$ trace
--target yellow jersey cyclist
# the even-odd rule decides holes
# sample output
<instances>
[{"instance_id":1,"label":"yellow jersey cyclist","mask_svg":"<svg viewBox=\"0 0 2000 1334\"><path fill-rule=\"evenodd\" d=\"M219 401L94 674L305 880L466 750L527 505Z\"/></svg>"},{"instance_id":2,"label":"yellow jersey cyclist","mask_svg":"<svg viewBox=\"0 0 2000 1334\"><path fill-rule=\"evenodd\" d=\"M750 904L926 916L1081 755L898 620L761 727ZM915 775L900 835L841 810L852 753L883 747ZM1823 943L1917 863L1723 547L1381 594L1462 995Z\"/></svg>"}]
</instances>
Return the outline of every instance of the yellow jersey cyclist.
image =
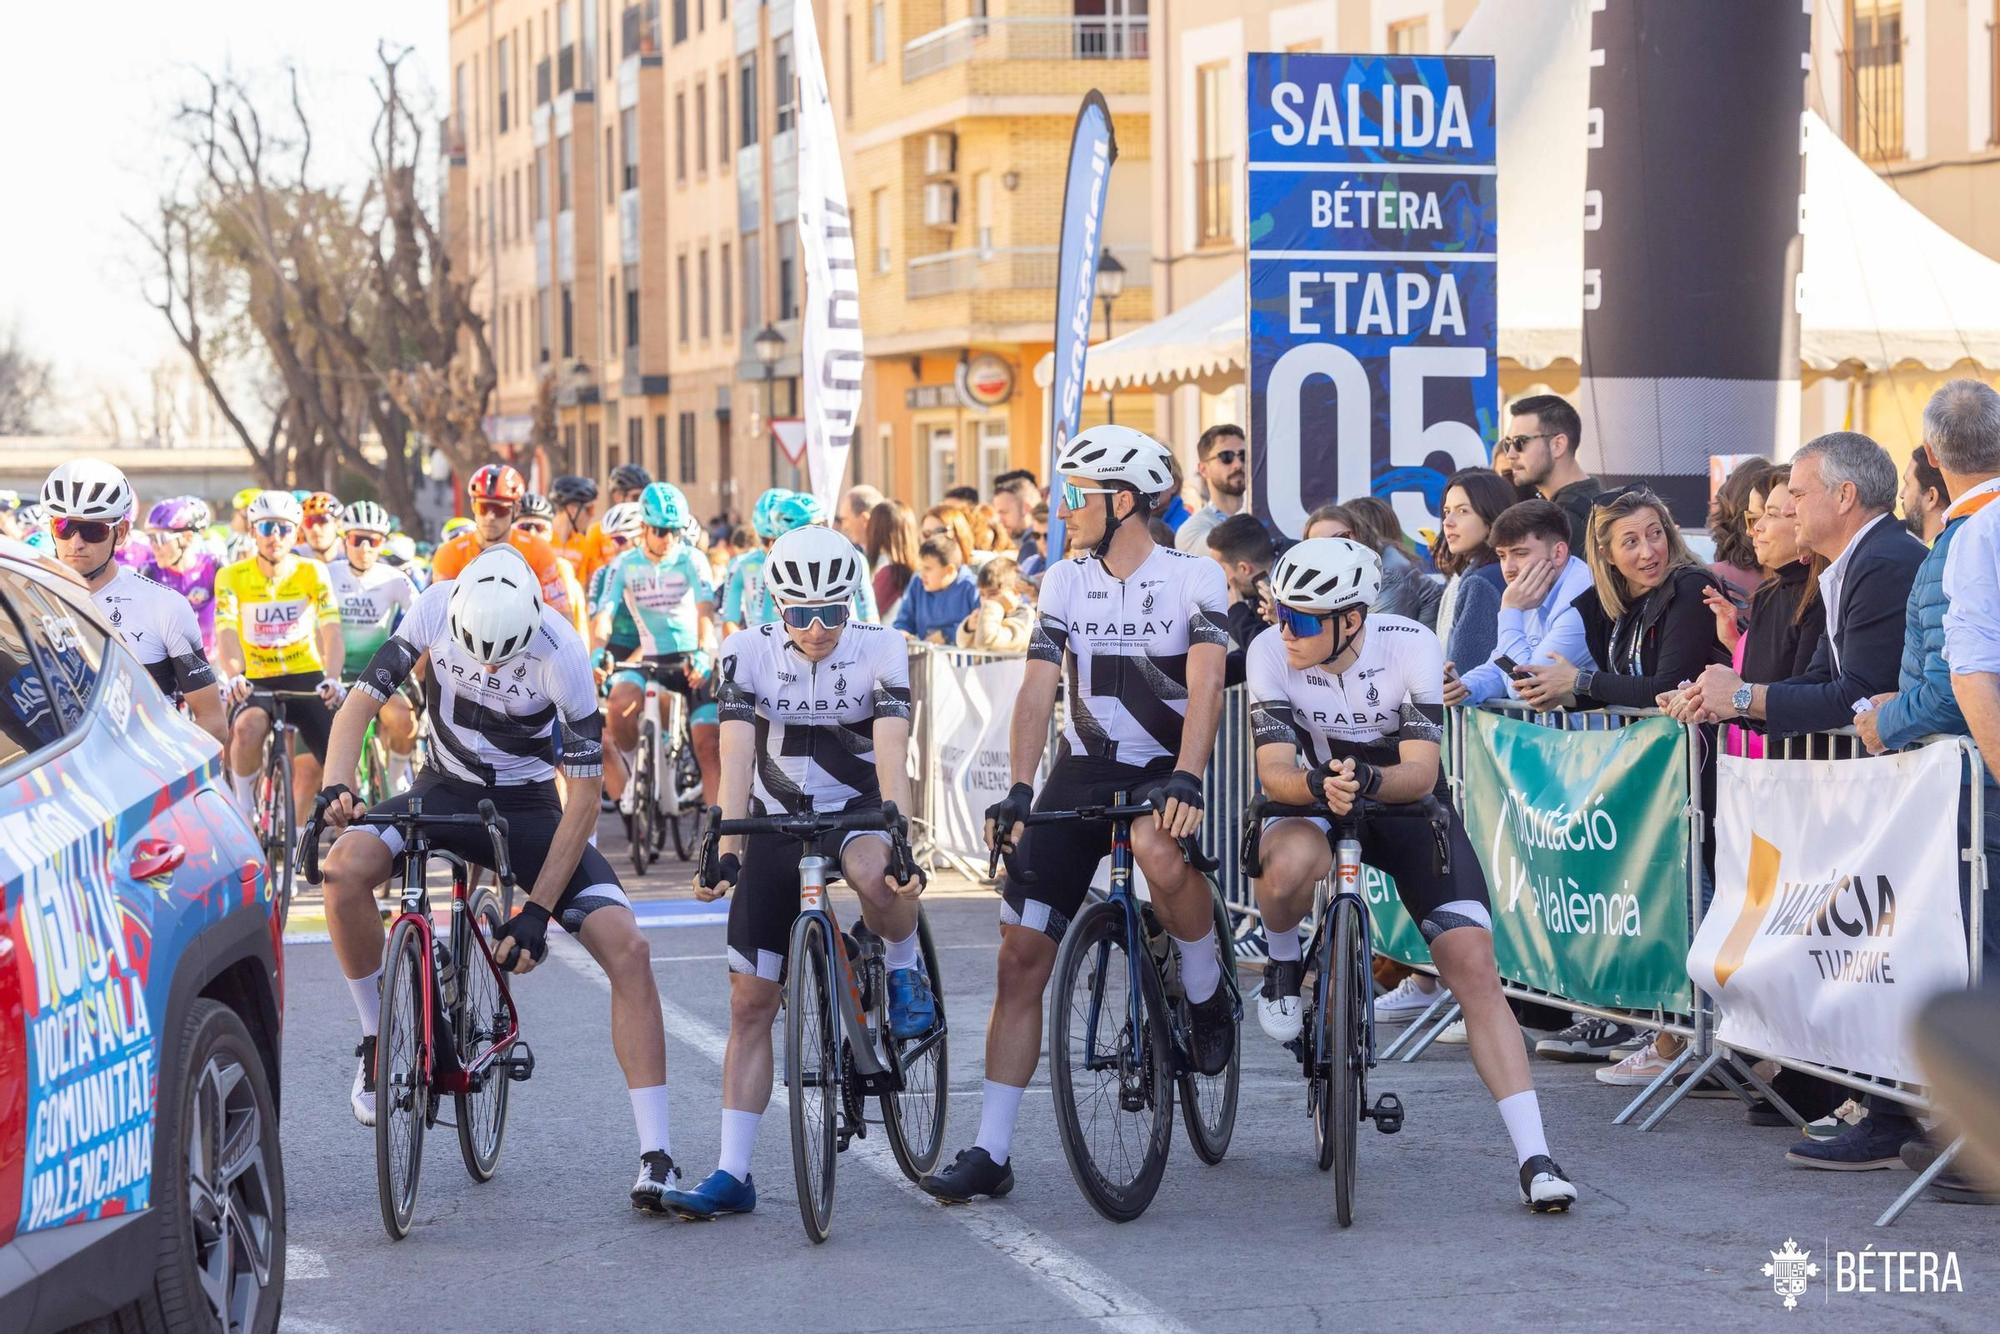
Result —
<instances>
[{"instance_id":1,"label":"yellow jersey cyclist","mask_svg":"<svg viewBox=\"0 0 2000 1334\"><path fill-rule=\"evenodd\" d=\"M1443 652L1435 633L1413 620L1369 613L1382 585L1380 559L1371 549L1346 538L1320 538L1294 545L1270 572L1279 626L1253 638L1245 656L1257 772L1264 792L1278 804L1300 806L1323 803L1339 817L1365 798L1375 804L1361 834L1363 861L1393 877L1405 910L1424 936L1444 983L1463 1007L1474 1065L1494 1097L1517 1156L1520 1200L1538 1213L1567 1210L1577 1193L1549 1154L1520 1031L1501 990L1494 954L1487 884L1461 821L1446 800L1441 768ZM1273 1039L1287 1043L1298 1036L1303 965L1298 930L1332 861L1325 819L1280 818L1269 821L1261 839L1264 875L1255 889L1271 956L1258 1009L1260 1024ZM1449 870L1440 873L1423 806L1434 796L1448 823Z\"/></svg>"},{"instance_id":2,"label":"yellow jersey cyclist","mask_svg":"<svg viewBox=\"0 0 2000 1334\"><path fill-rule=\"evenodd\" d=\"M414 601L418 590L404 573L381 559L393 525L387 511L377 502L363 500L344 507L341 528L343 555L325 564L341 616L344 650L339 676L343 682L354 682L393 632ZM391 791L405 790L413 779L416 721L411 701L399 692L383 702L377 721L388 757L386 779Z\"/></svg>"},{"instance_id":3,"label":"yellow jersey cyclist","mask_svg":"<svg viewBox=\"0 0 2000 1334\"><path fill-rule=\"evenodd\" d=\"M250 698L254 689L316 692L320 699L287 703L287 715L310 753L295 760L294 773L300 820L306 819L319 784L333 712L343 693L326 669L344 660L341 614L326 566L293 553L303 519L301 503L288 492L267 490L245 508L256 554L224 567L216 576L216 655L232 709L228 762L233 790L246 813L253 813L255 779L271 721L268 703Z\"/></svg>"}]
</instances>

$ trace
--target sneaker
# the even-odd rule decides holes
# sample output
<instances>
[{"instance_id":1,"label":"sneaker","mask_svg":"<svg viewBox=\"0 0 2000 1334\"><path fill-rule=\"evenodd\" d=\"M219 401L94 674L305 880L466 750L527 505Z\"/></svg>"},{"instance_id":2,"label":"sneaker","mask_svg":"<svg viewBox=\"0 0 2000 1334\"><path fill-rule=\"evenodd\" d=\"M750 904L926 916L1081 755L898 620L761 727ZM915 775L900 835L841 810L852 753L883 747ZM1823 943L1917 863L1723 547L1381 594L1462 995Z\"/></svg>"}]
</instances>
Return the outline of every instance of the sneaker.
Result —
<instances>
[{"instance_id":1,"label":"sneaker","mask_svg":"<svg viewBox=\"0 0 2000 1334\"><path fill-rule=\"evenodd\" d=\"M666 1209L680 1218L705 1221L728 1214L753 1212L756 1206L754 1176L739 1180L718 1167L691 1190L681 1190L678 1186L662 1191L661 1200Z\"/></svg>"},{"instance_id":2,"label":"sneaker","mask_svg":"<svg viewBox=\"0 0 2000 1334\"><path fill-rule=\"evenodd\" d=\"M1745 1120L1751 1126L1772 1128L1790 1126L1791 1122L1775 1105L1765 1098L1757 1097L1746 1107Z\"/></svg>"},{"instance_id":3,"label":"sneaker","mask_svg":"<svg viewBox=\"0 0 2000 1334\"><path fill-rule=\"evenodd\" d=\"M1546 1155L1535 1155L1522 1164L1519 1170L1520 1201L1535 1212L1566 1212L1578 1197L1576 1189L1552 1158Z\"/></svg>"},{"instance_id":4,"label":"sneaker","mask_svg":"<svg viewBox=\"0 0 2000 1334\"><path fill-rule=\"evenodd\" d=\"M2000 1196L1954 1167L1949 1167L1931 1180L1929 1187L1932 1196L1944 1202L1989 1206L2000 1204ZM1899 1155L1906 1168L1919 1173L1928 1170L1945 1149L1926 1132L1910 1140L1902 1148Z\"/></svg>"},{"instance_id":5,"label":"sneaker","mask_svg":"<svg viewBox=\"0 0 2000 1334\"><path fill-rule=\"evenodd\" d=\"M891 1036L899 1040L911 1040L929 1032L936 1024L936 1002L928 981L920 967L890 969L887 974Z\"/></svg>"},{"instance_id":6,"label":"sneaker","mask_svg":"<svg viewBox=\"0 0 2000 1334\"><path fill-rule=\"evenodd\" d=\"M1585 1017L1581 1021L1537 1042L1534 1049L1537 1057L1564 1062L1599 1061L1612 1059L1621 1047L1629 1046L1640 1037L1639 1031L1634 1027L1599 1017Z\"/></svg>"},{"instance_id":7,"label":"sneaker","mask_svg":"<svg viewBox=\"0 0 2000 1334\"><path fill-rule=\"evenodd\" d=\"M1258 1019L1263 1031L1273 1040L1281 1044L1287 1044L1297 1039L1302 1029L1301 999L1303 963L1300 959L1267 963L1258 1002Z\"/></svg>"},{"instance_id":8,"label":"sneaker","mask_svg":"<svg viewBox=\"0 0 2000 1334\"><path fill-rule=\"evenodd\" d=\"M1438 984L1433 990L1425 991L1419 987L1419 978L1436 983L1426 975L1411 974L1391 990L1375 998L1373 1004L1373 1016L1376 1023L1398 1022L1412 1018L1424 1012L1441 996L1449 998L1449 990Z\"/></svg>"},{"instance_id":9,"label":"sneaker","mask_svg":"<svg viewBox=\"0 0 2000 1334\"><path fill-rule=\"evenodd\" d=\"M376 1035L364 1036L355 1050L358 1065L350 1095L351 1108L357 1121L365 1127L373 1127L376 1123L375 1061Z\"/></svg>"},{"instance_id":10,"label":"sneaker","mask_svg":"<svg viewBox=\"0 0 2000 1334\"><path fill-rule=\"evenodd\" d=\"M681 1174L668 1153L655 1150L642 1153L640 1173L630 1193L632 1205L635 1209L662 1215L667 1212L664 1197L670 1191L677 1190L681 1182Z\"/></svg>"},{"instance_id":11,"label":"sneaker","mask_svg":"<svg viewBox=\"0 0 2000 1334\"><path fill-rule=\"evenodd\" d=\"M1205 1076L1219 1075L1226 1070L1234 1052L1237 1030L1230 992L1219 984L1214 992L1205 1002L1187 1002L1191 1058L1198 1072Z\"/></svg>"},{"instance_id":12,"label":"sneaker","mask_svg":"<svg viewBox=\"0 0 2000 1334\"><path fill-rule=\"evenodd\" d=\"M1448 1024L1435 1040L1439 1045L1467 1045L1469 1040L1465 1020L1461 1017Z\"/></svg>"},{"instance_id":13,"label":"sneaker","mask_svg":"<svg viewBox=\"0 0 2000 1334\"><path fill-rule=\"evenodd\" d=\"M1010 1163L995 1164L986 1150L975 1145L958 1153L950 1167L926 1176L919 1183L920 1189L946 1203L966 1203L981 1195L999 1199L1009 1193L1015 1185Z\"/></svg>"},{"instance_id":14,"label":"sneaker","mask_svg":"<svg viewBox=\"0 0 2000 1334\"><path fill-rule=\"evenodd\" d=\"M1672 1062L1658 1052L1656 1043L1650 1042L1618 1063L1596 1071L1595 1076L1599 1082L1615 1086L1647 1086L1668 1069Z\"/></svg>"},{"instance_id":15,"label":"sneaker","mask_svg":"<svg viewBox=\"0 0 2000 1334\"><path fill-rule=\"evenodd\" d=\"M1786 1161L1803 1167L1836 1171L1868 1171L1903 1167L1900 1149L1920 1134L1920 1126L1905 1114L1889 1111L1872 1111L1857 1124L1828 1139L1806 1139L1793 1146L1786 1155Z\"/></svg>"}]
</instances>

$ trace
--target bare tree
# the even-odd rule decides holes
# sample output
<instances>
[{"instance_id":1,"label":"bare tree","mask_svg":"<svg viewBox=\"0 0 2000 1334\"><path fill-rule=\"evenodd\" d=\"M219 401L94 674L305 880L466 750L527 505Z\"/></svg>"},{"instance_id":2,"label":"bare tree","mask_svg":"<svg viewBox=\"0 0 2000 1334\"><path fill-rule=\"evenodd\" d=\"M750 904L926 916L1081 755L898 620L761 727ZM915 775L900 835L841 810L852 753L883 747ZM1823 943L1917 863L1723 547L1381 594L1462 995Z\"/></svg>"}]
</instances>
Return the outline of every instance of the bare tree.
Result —
<instances>
[{"instance_id":1,"label":"bare tree","mask_svg":"<svg viewBox=\"0 0 2000 1334\"><path fill-rule=\"evenodd\" d=\"M0 435L31 434L40 428L53 400L53 380L48 363L32 355L22 343L17 329L9 328L0 338Z\"/></svg>"}]
</instances>

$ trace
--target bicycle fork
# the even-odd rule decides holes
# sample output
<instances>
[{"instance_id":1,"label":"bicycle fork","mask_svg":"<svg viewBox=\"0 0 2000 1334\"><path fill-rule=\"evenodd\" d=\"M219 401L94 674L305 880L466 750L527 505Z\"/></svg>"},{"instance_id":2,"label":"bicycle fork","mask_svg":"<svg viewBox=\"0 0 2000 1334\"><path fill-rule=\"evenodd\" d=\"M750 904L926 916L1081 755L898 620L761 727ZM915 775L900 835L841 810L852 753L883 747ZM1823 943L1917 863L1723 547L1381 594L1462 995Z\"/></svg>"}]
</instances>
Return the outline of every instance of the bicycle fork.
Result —
<instances>
[{"instance_id":1,"label":"bicycle fork","mask_svg":"<svg viewBox=\"0 0 2000 1334\"><path fill-rule=\"evenodd\" d=\"M1119 905L1126 934L1125 948L1127 979L1126 1017L1116 1049L1113 1053L1100 1054L1098 1035L1103 1016L1103 986L1112 942L1106 940L1098 943L1095 973L1100 982L1091 992L1085 1032L1085 1050L1090 1053L1086 1068L1097 1072L1115 1066L1119 1077L1120 1111L1135 1113L1145 1111L1151 1090L1144 1076L1148 1055L1149 1036L1144 1019L1141 969L1150 962L1150 950L1141 933L1130 895L1132 856L1128 833L1120 826L1114 826L1108 900Z\"/></svg>"}]
</instances>

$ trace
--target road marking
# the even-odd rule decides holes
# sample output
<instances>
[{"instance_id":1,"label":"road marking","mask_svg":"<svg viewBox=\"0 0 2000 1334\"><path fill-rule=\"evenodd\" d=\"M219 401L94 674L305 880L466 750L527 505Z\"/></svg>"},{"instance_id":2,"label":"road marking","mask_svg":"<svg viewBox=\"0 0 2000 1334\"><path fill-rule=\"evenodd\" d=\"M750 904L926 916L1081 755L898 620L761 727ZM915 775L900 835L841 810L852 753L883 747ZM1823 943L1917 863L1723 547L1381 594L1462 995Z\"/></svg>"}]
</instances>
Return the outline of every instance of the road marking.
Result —
<instances>
[{"instance_id":1,"label":"road marking","mask_svg":"<svg viewBox=\"0 0 2000 1334\"><path fill-rule=\"evenodd\" d=\"M724 961L729 957L725 952L711 954L681 955L652 955L652 961L655 966L667 963ZM937 952L977 950L997 954L997 944L936 945Z\"/></svg>"},{"instance_id":2,"label":"road marking","mask_svg":"<svg viewBox=\"0 0 2000 1334\"><path fill-rule=\"evenodd\" d=\"M1159 1310L1157 1306L1049 1237L1009 1216L1004 1205L990 1203L977 1207L938 1207L938 1211L1026 1270L1028 1275L1086 1318L1127 1334L1193 1334L1188 1326ZM662 995L661 1010L668 1031L720 1069L726 1048L726 1034ZM566 938L550 937L550 955L609 992L609 980L581 945ZM905 1186L908 1182L887 1147L874 1140L852 1141L848 1155L879 1175ZM771 1093L773 1107L787 1105L781 1079Z\"/></svg>"},{"instance_id":3,"label":"road marking","mask_svg":"<svg viewBox=\"0 0 2000 1334\"><path fill-rule=\"evenodd\" d=\"M285 1275L287 1282L329 1278L330 1272L325 1257L318 1251L293 1244L287 1244Z\"/></svg>"}]
</instances>

